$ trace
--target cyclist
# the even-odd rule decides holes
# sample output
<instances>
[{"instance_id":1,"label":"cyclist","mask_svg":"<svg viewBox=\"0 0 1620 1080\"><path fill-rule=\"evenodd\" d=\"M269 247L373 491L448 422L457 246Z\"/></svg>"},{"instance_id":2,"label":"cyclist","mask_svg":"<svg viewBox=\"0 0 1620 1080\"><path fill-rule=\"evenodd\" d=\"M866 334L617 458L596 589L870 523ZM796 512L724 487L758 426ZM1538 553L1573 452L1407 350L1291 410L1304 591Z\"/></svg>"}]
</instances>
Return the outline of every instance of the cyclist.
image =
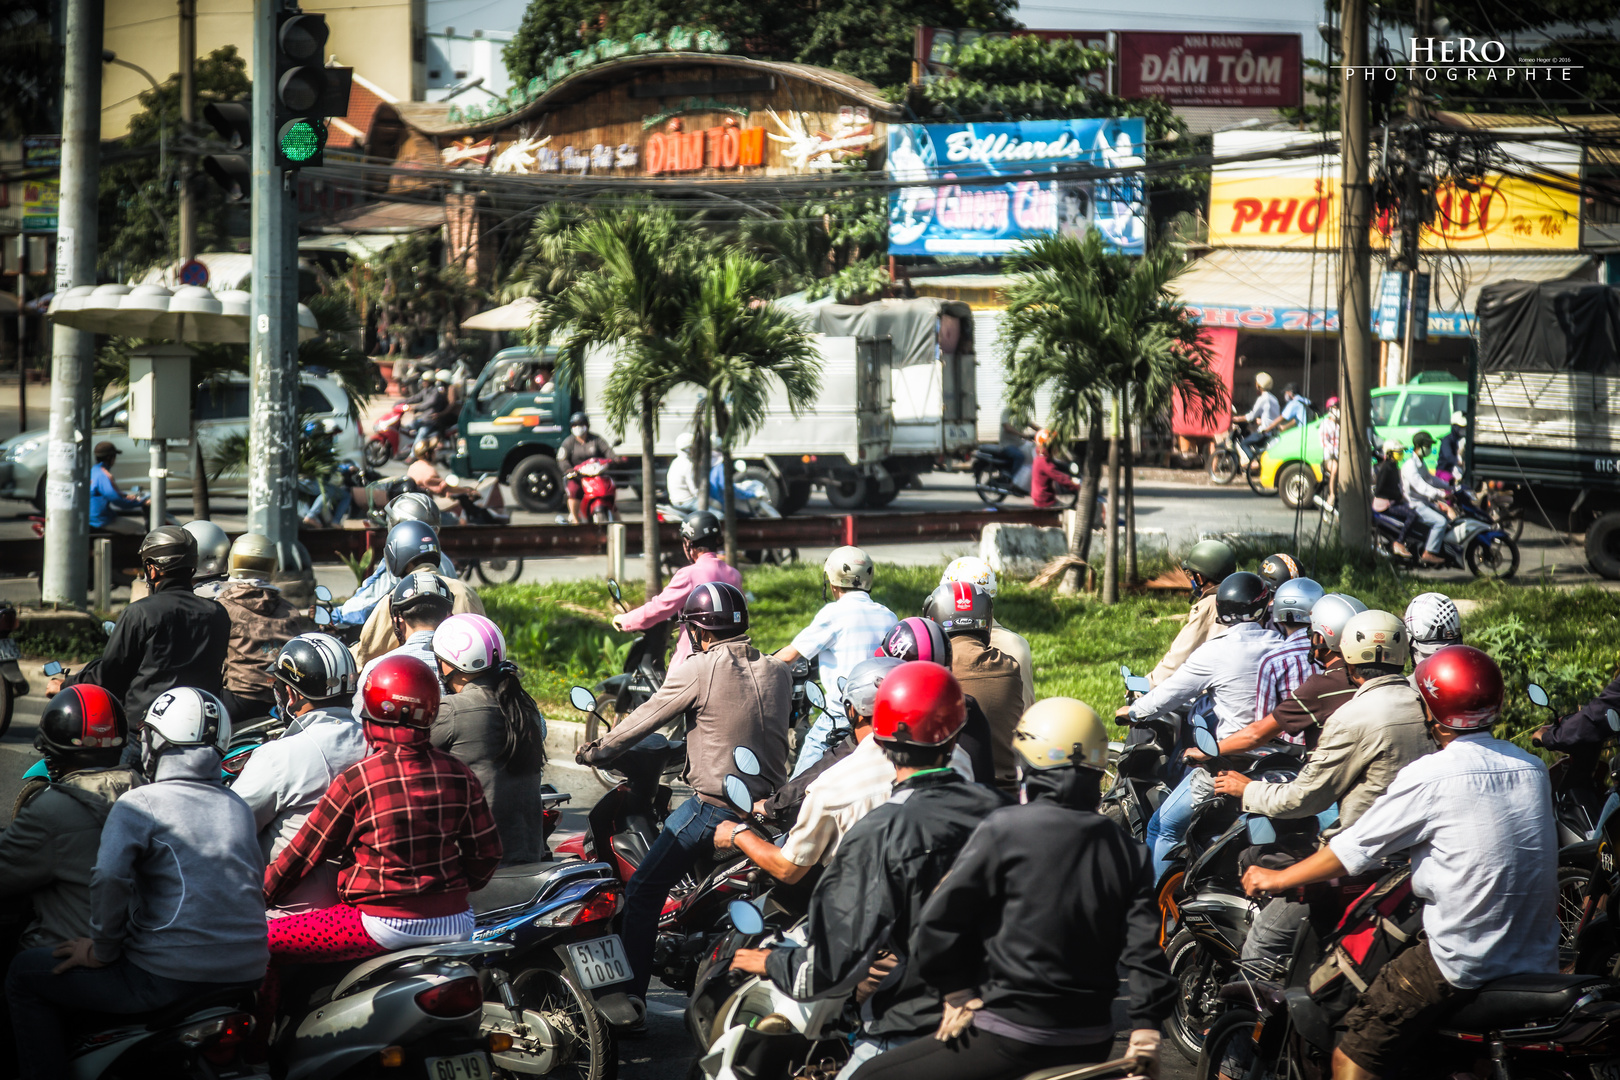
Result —
<instances>
[{"instance_id":1,"label":"cyclist","mask_svg":"<svg viewBox=\"0 0 1620 1080\"><path fill-rule=\"evenodd\" d=\"M245 533L232 544L229 557L230 579L215 597L230 617L231 631L221 697L236 724L243 724L250 718L267 716L275 703L270 668L283 645L301 632L307 621L268 579L277 566L274 545L261 534Z\"/></svg>"},{"instance_id":2,"label":"cyclist","mask_svg":"<svg viewBox=\"0 0 1620 1080\"><path fill-rule=\"evenodd\" d=\"M707 511L697 511L681 523L680 534L687 565L678 569L660 593L636 609L614 616L613 627L623 632L643 631L677 616L693 589L704 582L717 581L727 583L740 590L743 583L741 572L726 562L721 550L724 541L721 523L717 516ZM667 667L672 669L691 655L693 648L689 635L682 628Z\"/></svg>"},{"instance_id":3,"label":"cyclist","mask_svg":"<svg viewBox=\"0 0 1620 1080\"><path fill-rule=\"evenodd\" d=\"M406 519L389 530L384 552L385 566L398 582L413 571L423 569L433 572L450 596L454 613L484 614L484 607L477 594L452 572L445 574L439 566L443 557L435 529L419 521ZM384 596L375 606L367 618L358 643L353 648L357 662L363 668L371 660L395 648L397 634L388 596Z\"/></svg>"},{"instance_id":4,"label":"cyclist","mask_svg":"<svg viewBox=\"0 0 1620 1080\"><path fill-rule=\"evenodd\" d=\"M1032 651L1026 638L1005 627L998 619L993 606L990 628L990 645L1014 659L1019 665L1023 689L1022 709L1027 710L1034 702ZM939 584L944 585L964 581L977 585L994 601L998 594L998 581L995 572L985 560L976 556L964 556L952 561L943 571Z\"/></svg>"},{"instance_id":5,"label":"cyclist","mask_svg":"<svg viewBox=\"0 0 1620 1080\"><path fill-rule=\"evenodd\" d=\"M1197 543L1180 563L1191 582L1192 605L1188 618L1159 663L1148 675L1151 686L1156 686L1172 675L1204 643L1225 633L1226 625L1217 619L1216 590L1223 581L1237 570L1236 557L1231 547L1219 540L1209 539Z\"/></svg>"}]
</instances>

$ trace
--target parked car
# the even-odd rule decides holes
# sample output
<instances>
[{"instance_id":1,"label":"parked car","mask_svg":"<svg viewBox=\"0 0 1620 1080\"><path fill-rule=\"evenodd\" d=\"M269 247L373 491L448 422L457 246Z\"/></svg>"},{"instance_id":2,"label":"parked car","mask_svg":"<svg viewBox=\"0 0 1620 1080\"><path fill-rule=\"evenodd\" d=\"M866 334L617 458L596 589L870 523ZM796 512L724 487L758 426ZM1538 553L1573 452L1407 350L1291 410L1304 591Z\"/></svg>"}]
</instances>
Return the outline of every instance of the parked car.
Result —
<instances>
[{"instance_id":1,"label":"parked car","mask_svg":"<svg viewBox=\"0 0 1620 1080\"><path fill-rule=\"evenodd\" d=\"M200 386L193 412L205 459L222 440L247 431L250 389L247 377L238 375ZM0 497L28 501L44 512L49 430L39 427L0 443ZM339 460L361 461L364 438L358 425L349 418L349 398L339 383L329 376L302 374L298 409L303 416L335 423L334 448ZM126 398L121 394L102 403L90 444L109 441L121 451L113 471L121 489L149 486L149 444L128 437ZM190 456L182 447L175 447L168 456L168 490L171 495L188 495L191 489ZM247 479L244 473L222 476L208 485L211 494L246 495Z\"/></svg>"},{"instance_id":2,"label":"parked car","mask_svg":"<svg viewBox=\"0 0 1620 1080\"><path fill-rule=\"evenodd\" d=\"M1378 444L1393 436L1409 447L1417 431L1428 431L1437 442L1450 431L1450 416L1455 411L1467 412L1467 384L1448 379L1442 380L1421 380L1396 386L1376 388L1371 391L1371 421ZM1319 417L1302 430L1294 428L1284 432L1267 445L1261 460L1260 479L1266 490L1276 489L1290 510L1309 504L1324 479L1320 433L1322 421Z\"/></svg>"}]
</instances>

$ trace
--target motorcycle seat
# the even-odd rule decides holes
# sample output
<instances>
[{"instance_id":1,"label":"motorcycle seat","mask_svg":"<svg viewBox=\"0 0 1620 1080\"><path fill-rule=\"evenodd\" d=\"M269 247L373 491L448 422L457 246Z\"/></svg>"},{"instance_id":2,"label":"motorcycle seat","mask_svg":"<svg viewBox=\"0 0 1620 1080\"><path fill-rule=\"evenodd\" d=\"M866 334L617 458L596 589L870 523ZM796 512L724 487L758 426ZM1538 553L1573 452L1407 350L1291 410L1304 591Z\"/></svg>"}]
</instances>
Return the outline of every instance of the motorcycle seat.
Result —
<instances>
[{"instance_id":1,"label":"motorcycle seat","mask_svg":"<svg viewBox=\"0 0 1620 1080\"><path fill-rule=\"evenodd\" d=\"M253 1011L259 984L245 984L213 989L204 993L186 997L170 1005L142 1014L109 1017L117 1023L127 1023L134 1020L155 1031L179 1025L189 1016L207 1009L224 1008Z\"/></svg>"},{"instance_id":2,"label":"motorcycle seat","mask_svg":"<svg viewBox=\"0 0 1620 1080\"><path fill-rule=\"evenodd\" d=\"M1567 1012L1586 994L1609 985L1608 980L1600 976L1555 974L1528 974L1505 977L1486 984L1473 1000L1461 1006L1442 1023L1447 1029L1479 1032L1535 1026L1536 1022L1557 1018Z\"/></svg>"},{"instance_id":3,"label":"motorcycle seat","mask_svg":"<svg viewBox=\"0 0 1620 1080\"><path fill-rule=\"evenodd\" d=\"M497 869L490 882L482 889L472 894L470 898L476 916L531 906L554 894L565 885L579 880L596 878L607 879L613 876L612 867L605 863L568 860L560 862L514 864Z\"/></svg>"}]
</instances>

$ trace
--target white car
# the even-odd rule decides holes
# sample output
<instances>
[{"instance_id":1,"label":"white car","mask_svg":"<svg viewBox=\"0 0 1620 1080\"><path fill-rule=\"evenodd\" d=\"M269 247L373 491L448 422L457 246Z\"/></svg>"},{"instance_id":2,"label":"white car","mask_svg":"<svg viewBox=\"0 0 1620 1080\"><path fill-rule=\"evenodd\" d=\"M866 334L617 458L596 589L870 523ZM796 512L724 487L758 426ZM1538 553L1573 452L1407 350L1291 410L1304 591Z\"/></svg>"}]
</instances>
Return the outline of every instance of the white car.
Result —
<instances>
[{"instance_id":1,"label":"white car","mask_svg":"<svg viewBox=\"0 0 1620 1080\"><path fill-rule=\"evenodd\" d=\"M249 380L237 374L198 389L194 417L205 460L222 440L247 432L250 394ZM339 383L329 376L302 373L298 407L301 418L327 422L335 432L334 447L338 460L361 461L364 441L360 427L349 416L349 398ZM48 430L42 428L23 433L0 444L0 497L29 501L44 512ZM133 487L149 488L150 443L129 438L124 397L120 396L103 403L90 443L111 442L121 451L113 471L119 487L127 493ZM189 447L183 442L170 441L168 492L174 496L189 495L191 488ZM224 475L209 484L210 494L246 496L246 472Z\"/></svg>"}]
</instances>

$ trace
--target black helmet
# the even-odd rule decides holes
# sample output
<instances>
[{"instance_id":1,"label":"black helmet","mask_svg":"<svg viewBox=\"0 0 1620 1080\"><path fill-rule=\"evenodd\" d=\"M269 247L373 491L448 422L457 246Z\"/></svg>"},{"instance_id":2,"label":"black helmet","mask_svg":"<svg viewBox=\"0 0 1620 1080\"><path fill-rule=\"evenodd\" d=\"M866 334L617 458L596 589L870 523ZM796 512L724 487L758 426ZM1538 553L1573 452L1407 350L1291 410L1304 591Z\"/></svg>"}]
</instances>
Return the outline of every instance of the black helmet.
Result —
<instances>
[{"instance_id":1,"label":"black helmet","mask_svg":"<svg viewBox=\"0 0 1620 1080\"><path fill-rule=\"evenodd\" d=\"M108 767L116 765L127 737L127 723L122 705L107 690L95 685L84 684L67 687L50 699L38 722L35 747L49 758L74 758L61 772L70 772L82 767Z\"/></svg>"},{"instance_id":2,"label":"black helmet","mask_svg":"<svg viewBox=\"0 0 1620 1080\"><path fill-rule=\"evenodd\" d=\"M435 530L423 522L412 520L405 520L393 526L388 533L385 546L385 563L390 573L401 578L405 577L411 570L423 565L438 569L442 557L440 545Z\"/></svg>"},{"instance_id":3,"label":"black helmet","mask_svg":"<svg viewBox=\"0 0 1620 1080\"><path fill-rule=\"evenodd\" d=\"M722 528L719 519L710 511L698 511L685 519L680 526L680 536L684 541L701 550L714 550L719 544L722 537Z\"/></svg>"},{"instance_id":4,"label":"black helmet","mask_svg":"<svg viewBox=\"0 0 1620 1080\"><path fill-rule=\"evenodd\" d=\"M352 653L333 635L322 633L308 633L290 639L282 648L270 671L272 677L287 685L307 700L318 702L336 698L352 698L358 684L358 668Z\"/></svg>"},{"instance_id":5,"label":"black helmet","mask_svg":"<svg viewBox=\"0 0 1620 1080\"><path fill-rule=\"evenodd\" d=\"M989 593L976 584L964 581L943 584L937 587L924 602L922 615L938 623L947 635L989 629L992 615L992 601Z\"/></svg>"},{"instance_id":6,"label":"black helmet","mask_svg":"<svg viewBox=\"0 0 1620 1080\"><path fill-rule=\"evenodd\" d=\"M1414 450L1418 450L1420 454L1434 443L1434 439L1430 433L1426 431L1420 430L1412 437L1412 445Z\"/></svg>"},{"instance_id":7,"label":"black helmet","mask_svg":"<svg viewBox=\"0 0 1620 1080\"><path fill-rule=\"evenodd\" d=\"M701 628L716 632L745 633L749 626L749 616L744 595L736 587L724 582L709 582L697 586L687 598L681 617L682 621Z\"/></svg>"},{"instance_id":8,"label":"black helmet","mask_svg":"<svg viewBox=\"0 0 1620 1080\"><path fill-rule=\"evenodd\" d=\"M573 413L570 417L569 424L570 427L583 425L588 428L590 423L588 415L585 412L581 411Z\"/></svg>"},{"instance_id":9,"label":"black helmet","mask_svg":"<svg viewBox=\"0 0 1620 1080\"><path fill-rule=\"evenodd\" d=\"M1273 592L1285 582L1300 577L1301 572L1297 563L1293 557L1285 553L1278 553L1265 558L1258 572L1267 583Z\"/></svg>"},{"instance_id":10,"label":"black helmet","mask_svg":"<svg viewBox=\"0 0 1620 1080\"><path fill-rule=\"evenodd\" d=\"M198 564L198 547L195 537L182 527L165 525L153 530L146 535L139 548L139 559L144 564L149 564L164 572L179 570L195 570Z\"/></svg>"},{"instance_id":11,"label":"black helmet","mask_svg":"<svg viewBox=\"0 0 1620 1080\"><path fill-rule=\"evenodd\" d=\"M393 616L409 618L413 622L441 621L453 612L454 600L448 588L436 571L429 569L418 569L406 575L395 585L390 594L390 612Z\"/></svg>"},{"instance_id":12,"label":"black helmet","mask_svg":"<svg viewBox=\"0 0 1620 1080\"><path fill-rule=\"evenodd\" d=\"M886 635L879 650L880 655L885 655L905 661L923 661L936 663L949 668L952 660L950 642L938 624L930 618L913 616L900 620Z\"/></svg>"},{"instance_id":13,"label":"black helmet","mask_svg":"<svg viewBox=\"0 0 1620 1080\"><path fill-rule=\"evenodd\" d=\"M1230 575L1222 581L1217 591L1217 616L1221 622L1229 625L1241 622L1257 621L1265 615L1268 609L1271 596L1271 589L1263 578L1251 572L1241 571Z\"/></svg>"}]
</instances>

